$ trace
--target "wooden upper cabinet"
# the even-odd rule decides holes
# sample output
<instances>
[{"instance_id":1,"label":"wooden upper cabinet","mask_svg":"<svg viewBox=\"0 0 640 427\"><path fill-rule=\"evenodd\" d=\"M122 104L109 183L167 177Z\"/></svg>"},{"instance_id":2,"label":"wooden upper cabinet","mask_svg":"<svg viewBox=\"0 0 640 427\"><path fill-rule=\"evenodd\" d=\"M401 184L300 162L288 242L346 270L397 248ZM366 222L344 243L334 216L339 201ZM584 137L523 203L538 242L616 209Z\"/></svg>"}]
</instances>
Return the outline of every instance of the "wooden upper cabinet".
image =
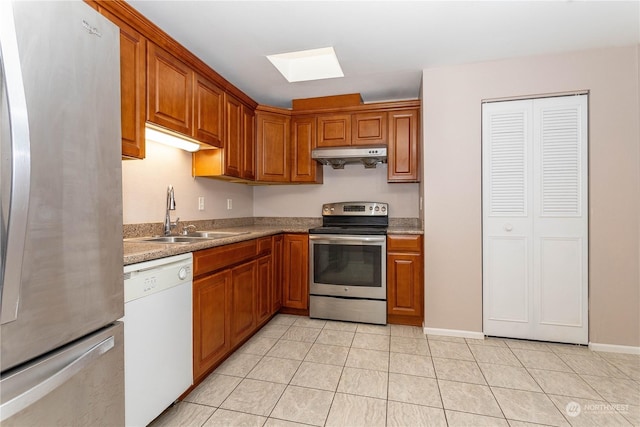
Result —
<instances>
[{"instance_id":1,"label":"wooden upper cabinet","mask_svg":"<svg viewBox=\"0 0 640 427\"><path fill-rule=\"evenodd\" d=\"M188 136L192 136L193 122L192 114L193 96L193 86L194 72L190 67L172 55L152 43L148 43L147 53L147 120L158 125Z\"/></svg>"},{"instance_id":2,"label":"wooden upper cabinet","mask_svg":"<svg viewBox=\"0 0 640 427\"><path fill-rule=\"evenodd\" d=\"M393 111L388 113L389 136L388 143L388 182L419 182L419 163L418 159L419 153L418 144L419 114L419 110L405 110Z\"/></svg>"},{"instance_id":3,"label":"wooden upper cabinet","mask_svg":"<svg viewBox=\"0 0 640 427\"><path fill-rule=\"evenodd\" d=\"M243 140L242 169L241 174L242 178L249 180L255 180L256 176L255 155L256 148L255 145L255 111L247 106L243 105L242 109L243 131Z\"/></svg>"},{"instance_id":4,"label":"wooden upper cabinet","mask_svg":"<svg viewBox=\"0 0 640 427\"><path fill-rule=\"evenodd\" d=\"M352 145L387 145L387 112L372 112L370 113L357 113L352 115Z\"/></svg>"},{"instance_id":5,"label":"wooden upper cabinet","mask_svg":"<svg viewBox=\"0 0 640 427\"><path fill-rule=\"evenodd\" d=\"M275 182L290 182L290 156L289 152L290 136L290 119L289 115L267 112L256 110L257 131L256 135L257 181Z\"/></svg>"},{"instance_id":6,"label":"wooden upper cabinet","mask_svg":"<svg viewBox=\"0 0 640 427\"><path fill-rule=\"evenodd\" d=\"M317 119L314 117L294 117L291 123L291 181L296 182L319 183L323 183L323 167L311 158L312 149L316 148L316 135Z\"/></svg>"},{"instance_id":7,"label":"wooden upper cabinet","mask_svg":"<svg viewBox=\"0 0 640 427\"><path fill-rule=\"evenodd\" d=\"M325 147L346 146L351 145L351 114L330 114L328 115L318 115L317 120L317 147Z\"/></svg>"},{"instance_id":8,"label":"wooden upper cabinet","mask_svg":"<svg viewBox=\"0 0 640 427\"><path fill-rule=\"evenodd\" d=\"M145 155L145 137L146 103L145 97L146 85L146 39L138 32L114 15L98 5L99 12L120 27L121 107L122 157L129 158L143 159Z\"/></svg>"},{"instance_id":9,"label":"wooden upper cabinet","mask_svg":"<svg viewBox=\"0 0 640 427\"><path fill-rule=\"evenodd\" d=\"M222 149L224 142L224 123L223 119L224 109L224 93L222 89L218 87L202 76L196 74L194 92L194 138L200 141Z\"/></svg>"},{"instance_id":10,"label":"wooden upper cabinet","mask_svg":"<svg viewBox=\"0 0 640 427\"><path fill-rule=\"evenodd\" d=\"M203 150L193 153L192 170L193 176L238 178L252 181L255 180L255 115L254 111L229 94L224 93L223 113L224 135L224 144L223 149Z\"/></svg>"},{"instance_id":11,"label":"wooden upper cabinet","mask_svg":"<svg viewBox=\"0 0 640 427\"><path fill-rule=\"evenodd\" d=\"M243 125L242 104L237 99L230 95L225 94L225 138L224 150L225 162L224 175L241 178L241 174L243 159L243 140L242 133Z\"/></svg>"}]
</instances>

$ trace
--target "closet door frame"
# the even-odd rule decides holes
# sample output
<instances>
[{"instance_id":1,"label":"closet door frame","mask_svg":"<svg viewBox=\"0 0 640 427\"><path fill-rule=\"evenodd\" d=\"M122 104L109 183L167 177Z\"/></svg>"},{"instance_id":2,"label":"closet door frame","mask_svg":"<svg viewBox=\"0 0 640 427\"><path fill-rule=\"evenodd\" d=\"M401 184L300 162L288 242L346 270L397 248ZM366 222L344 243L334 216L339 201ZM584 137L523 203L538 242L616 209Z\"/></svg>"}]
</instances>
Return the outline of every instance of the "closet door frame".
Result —
<instances>
[{"instance_id":1,"label":"closet door frame","mask_svg":"<svg viewBox=\"0 0 640 427\"><path fill-rule=\"evenodd\" d=\"M482 156L483 166L482 182L483 206L483 330L486 335L588 344L588 95L573 95L483 104ZM510 169L505 162L514 158L516 167ZM516 164L524 157L523 171ZM525 146L516 151L521 137ZM497 191L490 191L491 185L497 183ZM522 114L522 120L513 119Z\"/></svg>"}]
</instances>

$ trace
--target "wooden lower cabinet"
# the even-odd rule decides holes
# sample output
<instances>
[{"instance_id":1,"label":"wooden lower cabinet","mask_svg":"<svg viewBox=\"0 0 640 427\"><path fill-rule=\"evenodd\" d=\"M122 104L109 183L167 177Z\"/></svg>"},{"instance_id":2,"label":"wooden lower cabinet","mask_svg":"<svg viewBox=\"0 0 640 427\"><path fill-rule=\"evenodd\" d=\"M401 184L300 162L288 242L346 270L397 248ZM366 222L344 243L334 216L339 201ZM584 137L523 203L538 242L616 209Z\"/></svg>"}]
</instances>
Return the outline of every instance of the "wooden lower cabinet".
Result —
<instances>
[{"instance_id":1,"label":"wooden lower cabinet","mask_svg":"<svg viewBox=\"0 0 640 427\"><path fill-rule=\"evenodd\" d=\"M272 273L272 260L270 256L265 256L257 260L257 283L256 290L257 294L256 317L256 321L258 325L262 325L272 314L272 284L273 280Z\"/></svg>"},{"instance_id":2,"label":"wooden lower cabinet","mask_svg":"<svg viewBox=\"0 0 640 427\"><path fill-rule=\"evenodd\" d=\"M233 346L241 341L253 332L256 325L256 311L255 307L256 301L256 289L257 265L255 261L252 261L234 268L231 271L232 294L231 299L231 345Z\"/></svg>"},{"instance_id":3,"label":"wooden lower cabinet","mask_svg":"<svg viewBox=\"0 0 640 427\"><path fill-rule=\"evenodd\" d=\"M283 254L284 236L280 234L272 237L272 293L272 297L271 301L272 305L271 309L272 313L278 312L282 305L283 281Z\"/></svg>"},{"instance_id":4,"label":"wooden lower cabinet","mask_svg":"<svg viewBox=\"0 0 640 427\"><path fill-rule=\"evenodd\" d=\"M387 235L387 311L388 323L421 326L423 321L424 293L422 251L422 235Z\"/></svg>"},{"instance_id":5,"label":"wooden lower cabinet","mask_svg":"<svg viewBox=\"0 0 640 427\"><path fill-rule=\"evenodd\" d=\"M206 277L194 280L193 287L193 360L194 380L196 381L208 373L208 370L225 357L231 349L230 318L231 309L230 305L231 299L231 271L224 271Z\"/></svg>"},{"instance_id":6,"label":"wooden lower cabinet","mask_svg":"<svg viewBox=\"0 0 640 427\"><path fill-rule=\"evenodd\" d=\"M287 312L298 314L308 314L309 289L308 284L309 279L308 275L309 253L309 238L308 234L285 234L283 245L283 296L282 307L290 310L281 310Z\"/></svg>"},{"instance_id":7,"label":"wooden lower cabinet","mask_svg":"<svg viewBox=\"0 0 640 427\"><path fill-rule=\"evenodd\" d=\"M275 286L274 259L278 266L277 275L282 275L282 252L284 239L282 235L265 237L194 252L193 313L193 349L194 387L220 363L270 319L280 308L282 286Z\"/></svg>"}]
</instances>

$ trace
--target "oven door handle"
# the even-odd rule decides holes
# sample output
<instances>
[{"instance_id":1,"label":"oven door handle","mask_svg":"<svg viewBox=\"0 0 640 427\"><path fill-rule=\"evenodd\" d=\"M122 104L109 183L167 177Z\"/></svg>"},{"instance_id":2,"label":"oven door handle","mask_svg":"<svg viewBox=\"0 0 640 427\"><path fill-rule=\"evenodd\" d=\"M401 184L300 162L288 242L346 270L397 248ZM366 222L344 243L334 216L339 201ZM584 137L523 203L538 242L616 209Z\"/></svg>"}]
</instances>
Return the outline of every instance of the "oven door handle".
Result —
<instances>
[{"instance_id":1,"label":"oven door handle","mask_svg":"<svg viewBox=\"0 0 640 427\"><path fill-rule=\"evenodd\" d=\"M310 235L309 239L318 243L345 243L349 242L360 243L381 243L386 242L386 236L344 236L334 235L330 236L324 235Z\"/></svg>"}]
</instances>

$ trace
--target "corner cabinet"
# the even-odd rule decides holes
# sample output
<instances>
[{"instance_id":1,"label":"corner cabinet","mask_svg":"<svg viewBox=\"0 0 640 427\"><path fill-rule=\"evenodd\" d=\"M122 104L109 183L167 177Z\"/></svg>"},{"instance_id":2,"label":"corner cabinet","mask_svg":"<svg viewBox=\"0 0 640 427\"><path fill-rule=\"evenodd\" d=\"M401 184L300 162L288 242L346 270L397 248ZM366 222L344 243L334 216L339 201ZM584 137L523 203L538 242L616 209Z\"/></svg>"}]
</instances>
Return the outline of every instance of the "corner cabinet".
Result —
<instances>
[{"instance_id":1,"label":"corner cabinet","mask_svg":"<svg viewBox=\"0 0 640 427\"><path fill-rule=\"evenodd\" d=\"M323 183L323 167L311 157L313 148L316 148L316 137L317 119L314 117L294 117L291 122L291 182L302 183Z\"/></svg>"},{"instance_id":2,"label":"corner cabinet","mask_svg":"<svg viewBox=\"0 0 640 427\"><path fill-rule=\"evenodd\" d=\"M257 181L270 182L290 182L290 171L290 116L286 110L280 113L275 109L270 108L267 110L256 110L256 119L257 125L256 140L257 172L256 177Z\"/></svg>"},{"instance_id":3,"label":"corner cabinet","mask_svg":"<svg viewBox=\"0 0 640 427\"><path fill-rule=\"evenodd\" d=\"M422 245L423 239L422 235L397 235L389 234L387 238L387 317L388 323L421 326L423 321L424 294Z\"/></svg>"},{"instance_id":4,"label":"corner cabinet","mask_svg":"<svg viewBox=\"0 0 640 427\"><path fill-rule=\"evenodd\" d=\"M419 110L408 110L392 111L388 113L389 138L388 139L388 182L418 182L419 180L419 127Z\"/></svg>"},{"instance_id":5,"label":"corner cabinet","mask_svg":"<svg viewBox=\"0 0 640 427\"><path fill-rule=\"evenodd\" d=\"M255 177L255 113L253 109L249 108L234 97L225 93L223 97L222 105L223 119L221 119L223 126L224 143L221 149L213 150L201 150L192 154L192 176L197 177L221 178L242 181L253 181Z\"/></svg>"}]
</instances>

